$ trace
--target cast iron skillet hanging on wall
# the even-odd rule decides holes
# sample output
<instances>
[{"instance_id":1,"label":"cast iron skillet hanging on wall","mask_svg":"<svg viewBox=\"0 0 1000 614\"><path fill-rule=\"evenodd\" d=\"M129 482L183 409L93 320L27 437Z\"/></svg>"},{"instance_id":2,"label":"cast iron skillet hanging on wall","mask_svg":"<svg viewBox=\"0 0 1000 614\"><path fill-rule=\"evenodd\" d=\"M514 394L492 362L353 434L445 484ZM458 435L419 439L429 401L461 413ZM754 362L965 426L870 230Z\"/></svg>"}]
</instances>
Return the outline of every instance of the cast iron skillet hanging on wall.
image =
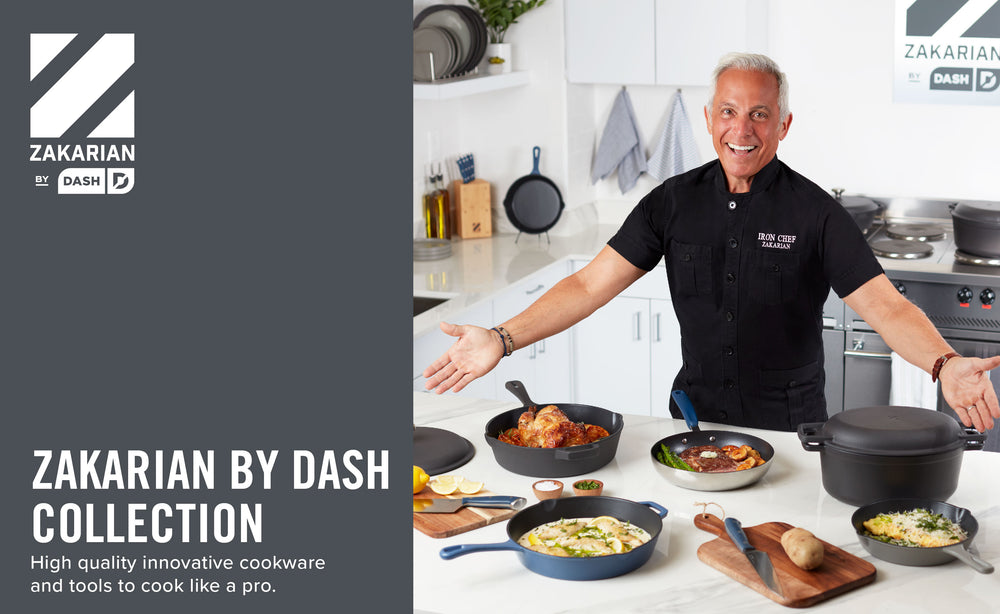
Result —
<instances>
[{"instance_id":1,"label":"cast iron skillet hanging on wall","mask_svg":"<svg viewBox=\"0 0 1000 614\"><path fill-rule=\"evenodd\" d=\"M536 145L533 149L533 169L531 174L523 176L514 182L508 190L504 202L505 211L510 222L521 232L539 234L547 232L558 220L564 207L560 191L554 183L539 173L540 148Z\"/></svg>"}]
</instances>

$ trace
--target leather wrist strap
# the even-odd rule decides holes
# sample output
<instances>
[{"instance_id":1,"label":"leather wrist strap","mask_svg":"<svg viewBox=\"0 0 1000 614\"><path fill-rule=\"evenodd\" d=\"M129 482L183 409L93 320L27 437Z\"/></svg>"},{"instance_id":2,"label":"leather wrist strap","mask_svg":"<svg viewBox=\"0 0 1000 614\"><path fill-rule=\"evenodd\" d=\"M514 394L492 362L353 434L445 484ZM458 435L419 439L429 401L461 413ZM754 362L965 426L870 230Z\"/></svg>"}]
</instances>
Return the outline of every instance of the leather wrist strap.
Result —
<instances>
[{"instance_id":1,"label":"leather wrist strap","mask_svg":"<svg viewBox=\"0 0 1000 614\"><path fill-rule=\"evenodd\" d=\"M939 357L936 361L931 372L932 382L936 382L937 381L941 370L946 362L950 359L956 357L960 357L960 354L953 352L949 352Z\"/></svg>"}]
</instances>

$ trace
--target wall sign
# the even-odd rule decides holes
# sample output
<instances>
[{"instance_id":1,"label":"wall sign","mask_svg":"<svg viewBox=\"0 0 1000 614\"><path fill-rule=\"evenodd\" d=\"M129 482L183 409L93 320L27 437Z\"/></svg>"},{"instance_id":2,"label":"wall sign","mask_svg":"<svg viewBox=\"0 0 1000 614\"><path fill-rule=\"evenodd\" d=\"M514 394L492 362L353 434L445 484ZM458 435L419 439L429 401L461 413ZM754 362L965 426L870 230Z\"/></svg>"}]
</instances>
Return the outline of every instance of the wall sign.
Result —
<instances>
[{"instance_id":1,"label":"wall sign","mask_svg":"<svg viewBox=\"0 0 1000 614\"><path fill-rule=\"evenodd\" d=\"M896 0L894 34L894 102L983 105L1000 105L1000 0Z\"/></svg>"}]
</instances>

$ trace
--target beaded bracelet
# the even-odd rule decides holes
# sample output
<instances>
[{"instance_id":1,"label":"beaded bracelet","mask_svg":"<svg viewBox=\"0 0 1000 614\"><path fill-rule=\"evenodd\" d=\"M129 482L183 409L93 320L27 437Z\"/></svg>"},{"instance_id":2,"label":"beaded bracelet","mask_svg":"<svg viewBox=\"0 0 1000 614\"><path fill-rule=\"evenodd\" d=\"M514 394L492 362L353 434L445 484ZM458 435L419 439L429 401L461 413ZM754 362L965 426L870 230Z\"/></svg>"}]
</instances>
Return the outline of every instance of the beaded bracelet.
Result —
<instances>
[{"instance_id":1,"label":"beaded bracelet","mask_svg":"<svg viewBox=\"0 0 1000 614\"><path fill-rule=\"evenodd\" d=\"M514 350L514 343L510 334L501 325L490 329L496 332L499 336L504 349L504 357L511 355Z\"/></svg>"}]
</instances>

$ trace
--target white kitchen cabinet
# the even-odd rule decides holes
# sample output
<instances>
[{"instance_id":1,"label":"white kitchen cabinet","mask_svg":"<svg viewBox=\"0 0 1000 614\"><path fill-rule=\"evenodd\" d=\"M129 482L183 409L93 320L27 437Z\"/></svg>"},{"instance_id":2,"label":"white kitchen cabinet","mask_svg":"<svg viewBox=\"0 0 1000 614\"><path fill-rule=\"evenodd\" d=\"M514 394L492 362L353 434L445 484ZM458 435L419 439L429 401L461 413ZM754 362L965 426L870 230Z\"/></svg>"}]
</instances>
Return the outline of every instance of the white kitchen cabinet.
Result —
<instances>
[{"instance_id":1,"label":"white kitchen cabinet","mask_svg":"<svg viewBox=\"0 0 1000 614\"><path fill-rule=\"evenodd\" d=\"M669 296L664 268L659 265L614 299L573 328L574 401L627 413L667 416L670 388L681 364L679 329ZM586 262L574 262L574 269L578 270Z\"/></svg>"},{"instance_id":2,"label":"white kitchen cabinet","mask_svg":"<svg viewBox=\"0 0 1000 614\"><path fill-rule=\"evenodd\" d=\"M413 390L423 391L426 380L422 375L422 370L439 357L453 344L456 339L443 333L438 328L414 338L413 343ZM492 301L484 301L451 317L450 321L463 324L472 324L489 328L494 325ZM495 399L496 376L492 372L473 381L458 394L482 399Z\"/></svg>"},{"instance_id":3,"label":"white kitchen cabinet","mask_svg":"<svg viewBox=\"0 0 1000 614\"><path fill-rule=\"evenodd\" d=\"M649 85L708 86L712 70L720 57L730 51L767 52L767 0L618 0L613 3L606 0L565 0L567 81L575 83L600 83Z\"/></svg>"},{"instance_id":4,"label":"white kitchen cabinet","mask_svg":"<svg viewBox=\"0 0 1000 614\"><path fill-rule=\"evenodd\" d=\"M566 77L569 82L581 83L652 84L656 79L654 0L566 0L564 7L566 58Z\"/></svg>"},{"instance_id":5,"label":"white kitchen cabinet","mask_svg":"<svg viewBox=\"0 0 1000 614\"><path fill-rule=\"evenodd\" d=\"M570 331L566 331L524 347L517 347L514 353L502 359L494 371L496 378L495 398L511 400L513 396L505 387L507 381L516 380L521 381L533 401L541 403L566 402L570 399L571 388ZM569 264L564 262L547 268L517 283L493 300L495 322L501 323L521 312L569 273Z\"/></svg>"}]
</instances>

